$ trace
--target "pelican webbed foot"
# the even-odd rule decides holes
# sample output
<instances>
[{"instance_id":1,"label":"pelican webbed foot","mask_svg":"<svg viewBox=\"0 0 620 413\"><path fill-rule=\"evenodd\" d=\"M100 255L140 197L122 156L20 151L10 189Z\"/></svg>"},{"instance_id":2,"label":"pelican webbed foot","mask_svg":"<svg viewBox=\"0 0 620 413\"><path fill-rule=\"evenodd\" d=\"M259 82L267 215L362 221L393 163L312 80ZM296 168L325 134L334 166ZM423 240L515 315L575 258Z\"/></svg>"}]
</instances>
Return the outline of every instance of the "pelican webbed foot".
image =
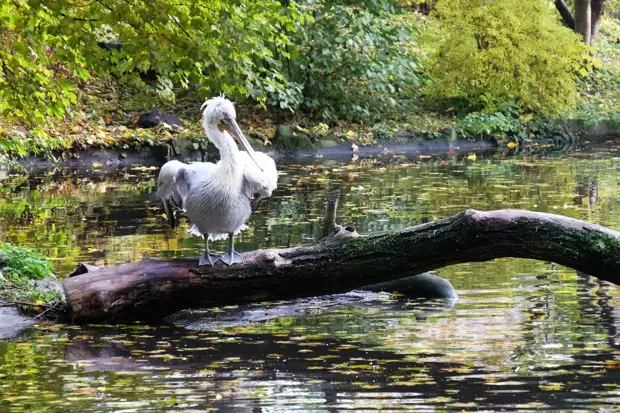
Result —
<instances>
[{"instance_id":1,"label":"pelican webbed foot","mask_svg":"<svg viewBox=\"0 0 620 413\"><path fill-rule=\"evenodd\" d=\"M199 266L211 265L212 267L218 261L222 259L222 255L214 254L210 253L208 242L209 242L208 238L205 234L204 238L205 242L205 250L199 261Z\"/></svg>"},{"instance_id":2,"label":"pelican webbed foot","mask_svg":"<svg viewBox=\"0 0 620 413\"><path fill-rule=\"evenodd\" d=\"M222 254L220 260L229 266L233 264L243 264L244 261L241 255L234 250L234 234L229 232L230 246L230 250L226 253Z\"/></svg>"},{"instance_id":3,"label":"pelican webbed foot","mask_svg":"<svg viewBox=\"0 0 620 413\"><path fill-rule=\"evenodd\" d=\"M245 262L240 254L233 250L231 250L226 253L222 254L220 258L221 261L229 266L233 264L242 264Z\"/></svg>"},{"instance_id":4,"label":"pelican webbed foot","mask_svg":"<svg viewBox=\"0 0 620 413\"><path fill-rule=\"evenodd\" d=\"M207 265L214 266L214 264L218 261L222 260L222 255L212 254L207 251L205 251L205 252L200 258L199 262L199 266L203 266Z\"/></svg>"}]
</instances>

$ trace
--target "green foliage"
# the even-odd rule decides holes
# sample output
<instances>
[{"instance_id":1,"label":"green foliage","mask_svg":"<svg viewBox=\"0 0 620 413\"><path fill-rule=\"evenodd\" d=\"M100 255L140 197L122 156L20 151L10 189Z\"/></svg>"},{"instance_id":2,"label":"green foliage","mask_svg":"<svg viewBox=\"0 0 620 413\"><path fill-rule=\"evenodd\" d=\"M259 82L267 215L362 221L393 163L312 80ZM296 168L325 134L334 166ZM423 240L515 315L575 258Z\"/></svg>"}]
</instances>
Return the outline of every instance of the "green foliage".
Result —
<instances>
[{"instance_id":1,"label":"green foliage","mask_svg":"<svg viewBox=\"0 0 620 413\"><path fill-rule=\"evenodd\" d=\"M293 86L286 90L297 92L290 96L275 95L271 102L283 108L295 109L299 107L318 114L321 118L334 121L340 119L360 122L375 121L393 111L406 93L422 85L424 80L421 74L421 59L419 51L415 47L415 37L419 30L419 24L407 13L396 13L389 1L368 0L360 2L325 1L308 1L304 3L304 10L312 14L314 21L300 29L294 38L295 50L285 62L288 80Z\"/></svg>"},{"instance_id":2,"label":"green foliage","mask_svg":"<svg viewBox=\"0 0 620 413\"><path fill-rule=\"evenodd\" d=\"M578 113L580 118L584 120L584 127L589 128L596 125L602 121L603 117L601 113L597 107L590 103L589 104L585 104L581 106Z\"/></svg>"},{"instance_id":3,"label":"green foliage","mask_svg":"<svg viewBox=\"0 0 620 413\"><path fill-rule=\"evenodd\" d=\"M174 98L173 87L199 87L204 95L224 93L237 98L251 95L259 101L265 101L269 88L284 90L287 84L281 73L283 64L273 55L276 50L282 55L288 56L285 51L290 44L289 36L310 17L298 11L294 2L284 6L278 1L257 2L245 0L231 2L209 1L174 2L162 1L113 2L108 0L80 3L66 1L18 0L0 5L0 25L7 29L0 36L0 112L12 120L24 120L30 125L42 125L48 116L62 117L77 100L76 84L85 81L93 74L100 76L112 75L160 100ZM117 40L123 43L122 49L109 51L101 48L97 43L103 40ZM142 80L138 74L151 69L160 75L154 85Z\"/></svg>"},{"instance_id":4,"label":"green foliage","mask_svg":"<svg viewBox=\"0 0 620 413\"><path fill-rule=\"evenodd\" d=\"M254 2L247 0L223 2L213 0L181 2L158 1L114 2L107 0L84 3L66 1L18 0L0 6L0 24L8 29L0 35L0 56L3 60L0 75L0 112L11 121L23 120L30 126L44 126L47 117L73 116L72 106L84 102L80 86L92 76L103 77L112 75L136 90L136 95L150 105L174 100L180 87L198 90L201 97L223 93L235 99L250 97L259 103L294 111L301 108L315 113L324 119L362 121L377 119L396 108L403 95L422 84L420 53L415 48L416 23L407 12L395 12L389 0L342 1L316 0ZM122 42L120 50L105 50L97 44L102 41ZM148 71L158 75L155 81L139 76Z\"/></svg>"},{"instance_id":5,"label":"green foliage","mask_svg":"<svg viewBox=\"0 0 620 413\"><path fill-rule=\"evenodd\" d=\"M84 68L84 61L73 49L63 34L51 29L60 25L59 15L54 16L42 2L30 2L23 0L12 2L4 2L0 7L0 26L4 27L0 35L0 112L10 120L23 120L32 125L42 125L48 116L61 117L77 99L73 79L73 75L86 79L90 76ZM78 39L79 31L73 34ZM58 66L61 61L64 67Z\"/></svg>"},{"instance_id":6,"label":"green foliage","mask_svg":"<svg viewBox=\"0 0 620 413\"><path fill-rule=\"evenodd\" d=\"M558 142L572 142L576 137L566 130L562 124L544 119L538 116L526 115L524 116L519 114L519 108L513 104L510 105L506 104L501 106L497 112L487 113L471 113L460 119L456 122L455 129L464 136L471 137L485 138L492 137L500 141L509 138L513 138L517 140L530 139L534 140L539 139L552 139Z\"/></svg>"},{"instance_id":7,"label":"green foliage","mask_svg":"<svg viewBox=\"0 0 620 413\"><path fill-rule=\"evenodd\" d=\"M18 302L23 310L29 313L38 313L41 305L54 307L57 312L63 309L65 300L62 292L56 289L48 289L37 286L34 281L53 276L53 269L48 260L39 254L28 249L14 246L5 242L0 248L0 299L10 302Z\"/></svg>"},{"instance_id":8,"label":"green foliage","mask_svg":"<svg viewBox=\"0 0 620 413\"><path fill-rule=\"evenodd\" d=\"M536 112L544 116L558 115L575 105L577 74L587 75L589 57L586 46L582 44L576 34L562 26L558 21L556 12L543 0L502 1L462 0L455 1L441 0L436 5L436 18L433 23L433 49L428 68L432 81L428 90L429 96L436 101L448 101L467 111L475 110L493 112L506 102L514 102L526 111Z\"/></svg>"},{"instance_id":9,"label":"green foliage","mask_svg":"<svg viewBox=\"0 0 620 413\"><path fill-rule=\"evenodd\" d=\"M518 108L513 105L504 105L499 112L487 113L470 113L456 123L456 129L467 136L475 136L479 137L488 136L504 136L508 134L520 134L523 130L523 125L519 118Z\"/></svg>"},{"instance_id":10,"label":"green foliage","mask_svg":"<svg viewBox=\"0 0 620 413\"><path fill-rule=\"evenodd\" d=\"M0 260L2 263L0 268L5 277L15 281L20 280L40 280L53 274L53 268L46 258L35 252L29 249L14 246L8 243L4 243L0 249Z\"/></svg>"}]
</instances>

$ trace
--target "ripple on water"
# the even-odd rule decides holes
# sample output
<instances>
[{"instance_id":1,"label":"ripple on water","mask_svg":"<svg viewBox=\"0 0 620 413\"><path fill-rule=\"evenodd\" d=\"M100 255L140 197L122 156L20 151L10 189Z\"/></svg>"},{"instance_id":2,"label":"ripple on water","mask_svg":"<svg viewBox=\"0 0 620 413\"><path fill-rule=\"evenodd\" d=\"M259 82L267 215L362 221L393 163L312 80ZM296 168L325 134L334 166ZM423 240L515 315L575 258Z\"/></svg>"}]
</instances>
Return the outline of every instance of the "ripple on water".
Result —
<instances>
[{"instance_id":1,"label":"ripple on water","mask_svg":"<svg viewBox=\"0 0 620 413\"><path fill-rule=\"evenodd\" d=\"M545 262L505 259L486 263L457 265L436 272L451 281L461 296L457 302L412 300L387 294L358 293L185 312L162 324L39 326L14 343L0 343L0 411L116 412L225 411L277 412L506 410L511 411L614 411L620 408L620 360L618 328L620 293L617 287ZM323 202L330 187L337 185L344 191L337 221L353 223L361 232L394 229L442 218L469 207L483 209L515 207L563 214L620 229L620 164L604 153L560 159L528 156L503 160L491 158L469 163L448 155L439 164L433 160L416 163L403 158L391 163L377 158L360 162L317 162L282 166L281 186L250 220L250 227L237 241L240 250L297 244L319 238ZM64 170L27 179L16 177L0 182L0 229L4 240L34 248L52 257L61 275L71 271L79 260L105 266L140 259L144 254L160 257L196 255L203 242L186 234L187 223L175 232L167 228L153 194L155 170L140 167L121 170L118 174L89 176Z\"/></svg>"}]
</instances>

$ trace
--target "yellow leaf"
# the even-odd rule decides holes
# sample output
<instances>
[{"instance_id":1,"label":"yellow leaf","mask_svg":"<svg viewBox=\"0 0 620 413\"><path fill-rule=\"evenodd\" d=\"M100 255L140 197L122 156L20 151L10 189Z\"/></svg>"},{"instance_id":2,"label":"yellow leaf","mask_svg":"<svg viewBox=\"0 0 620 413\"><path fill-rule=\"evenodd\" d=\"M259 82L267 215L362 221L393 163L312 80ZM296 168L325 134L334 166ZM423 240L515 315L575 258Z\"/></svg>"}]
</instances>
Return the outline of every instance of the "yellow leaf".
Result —
<instances>
[{"instance_id":1,"label":"yellow leaf","mask_svg":"<svg viewBox=\"0 0 620 413\"><path fill-rule=\"evenodd\" d=\"M517 147L519 145L513 141L510 141L507 145L507 146L509 149L513 149Z\"/></svg>"},{"instance_id":2,"label":"yellow leaf","mask_svg":"<svg viewBox=\"0 0 620 413\"><path fill-rule=\"evenodd\" d=\"M521 120L524 122L528 122L532 120L533 116L534 115L530 113L530 114L525 115L521 117Z\"/></svg>"},{"instance_id":3,"label":"yellow leaf","mask_svg":"<svg viewBox=\"0 0 620 413\"><path fill-rule=\"evenodd\" d=\"M470 160L475 161L477 159L476 154L469 154L471 155L467 156L467 159Z\"/></svg>"},{"instance_id":4,"label":"yellow leaf","mask_svg":"<svg viewBox=\"0 0 620 413\"><path fill-rule=\"evenodd\" d=\"M94 162L92 165L93 168L98 168L102 167L102 164L97 162Z\"/></svg>"}]
</instances>

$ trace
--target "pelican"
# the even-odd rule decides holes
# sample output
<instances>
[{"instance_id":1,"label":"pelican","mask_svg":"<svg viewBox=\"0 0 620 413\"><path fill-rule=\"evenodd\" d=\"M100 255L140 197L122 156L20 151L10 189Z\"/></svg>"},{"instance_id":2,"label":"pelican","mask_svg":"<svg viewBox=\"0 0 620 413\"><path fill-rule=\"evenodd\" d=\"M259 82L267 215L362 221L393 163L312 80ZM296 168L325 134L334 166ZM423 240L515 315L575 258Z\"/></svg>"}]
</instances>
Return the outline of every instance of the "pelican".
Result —
<instances>
[{"instance_id":1,"label":"pelican","mask_svg":"<svg viewBox=\"0 0 620 413\"><path fill-rule=\"evenodd\" d=\"M246 220L262 198L269 196L277 184L277 173L273 159L263 154L254 152L236 123L236 115L233 103L221 96L206 101L203 107L203 127L208 138L220 151L220 160L217 164L201 162L188 165L175 160L163 164L159 174L157 195L172 227L176 227L177 223L173 210L175 207L184 210L192 225L188 231L193 234L203 236L205 240L205 251L200 260L199 265L213 265L219 260L228 265L235 263L243 263L242 257L234 249L234 235L244 229ZM227 253L220 255L212 254L209 249L209 240L217 240L230 237L230 248ZM246 151L239 151L232 137L234 137Z\"/></svg>"}]
</instances>

